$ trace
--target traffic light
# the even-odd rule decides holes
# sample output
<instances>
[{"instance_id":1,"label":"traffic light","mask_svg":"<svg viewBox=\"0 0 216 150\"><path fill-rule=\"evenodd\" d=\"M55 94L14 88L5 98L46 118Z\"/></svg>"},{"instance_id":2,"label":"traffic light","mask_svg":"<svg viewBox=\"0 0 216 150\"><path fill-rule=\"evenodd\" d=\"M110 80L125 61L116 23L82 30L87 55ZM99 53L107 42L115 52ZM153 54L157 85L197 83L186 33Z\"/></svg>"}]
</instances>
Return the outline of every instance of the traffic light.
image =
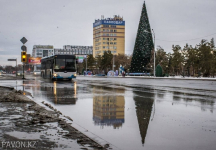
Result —
<instances>
[{"instance_id":1,"label":"traffic light","mask_svg":"<svg viewBox=\"0 0 216 150\"><path fill-rule=\"evenodd\" d=\"M22 51L21 54L21 62L27 62L27 55L25 51Z\"/></svg>"}]
</instances>

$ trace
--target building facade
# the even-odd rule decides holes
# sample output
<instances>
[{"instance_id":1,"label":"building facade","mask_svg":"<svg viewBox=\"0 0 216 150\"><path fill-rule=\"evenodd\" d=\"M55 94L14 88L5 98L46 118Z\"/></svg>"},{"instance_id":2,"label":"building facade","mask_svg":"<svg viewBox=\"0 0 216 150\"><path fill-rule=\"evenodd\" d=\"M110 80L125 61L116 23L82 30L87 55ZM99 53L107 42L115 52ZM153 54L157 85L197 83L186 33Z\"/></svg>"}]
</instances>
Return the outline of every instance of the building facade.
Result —
<instances>
[{"instance_id":1,"label":"building facade","mask_svg":"<svg viewBox=\"0 0 216 150\"><path fill-rule=\"evenodd\" d=\"M45 57L50 56L54 54L53 47L52 45L34 45L33 48L32 53L32 57Z\"/></svg>"},{"instance_id":2,"label":"building facade","mask_svg":"<svg viewBox=\"0 0 216 150\"><path fill-rule=\"evenodd\" d=\"M93 46L81 46L69 45L65 45L64 44L63 49L54 49L54 54L65 54L80 55L88 55L93 54Z\"/></svg>"},{"instance_id":3,"label":"building facade","mask_svg":"<svg viewBox=\"0 0 216 150\"><path fill-rule=\"evenodd\" d=\"M93 56L95 57L98 55L103 55L104 52L109 50L112 54L117 55L118 53L121 54L125 54L125 22L122 17L116 15L112 18L104 18L102 15L101 19L95 20L95 22L93 24Z\"/></svg>"}]
</instances>

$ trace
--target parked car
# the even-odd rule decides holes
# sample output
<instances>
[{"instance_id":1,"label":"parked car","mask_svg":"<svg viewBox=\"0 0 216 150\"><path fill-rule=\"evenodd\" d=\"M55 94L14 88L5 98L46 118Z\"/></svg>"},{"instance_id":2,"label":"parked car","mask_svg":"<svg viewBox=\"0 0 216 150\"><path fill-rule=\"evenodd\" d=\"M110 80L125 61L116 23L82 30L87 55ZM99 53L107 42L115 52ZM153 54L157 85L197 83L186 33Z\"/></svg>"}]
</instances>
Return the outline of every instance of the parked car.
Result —
<instances>
[{"instance_id":1,"label":"parked car","mask_svg":"<svg viewBox=\"0 0 216 150\"><path fill-rule=\"evenodd\" d=\"M41 71L40 70L35 70L33 73L33 75L37 76L35 75L41 75Z\"/></svg>"}]
</instances>

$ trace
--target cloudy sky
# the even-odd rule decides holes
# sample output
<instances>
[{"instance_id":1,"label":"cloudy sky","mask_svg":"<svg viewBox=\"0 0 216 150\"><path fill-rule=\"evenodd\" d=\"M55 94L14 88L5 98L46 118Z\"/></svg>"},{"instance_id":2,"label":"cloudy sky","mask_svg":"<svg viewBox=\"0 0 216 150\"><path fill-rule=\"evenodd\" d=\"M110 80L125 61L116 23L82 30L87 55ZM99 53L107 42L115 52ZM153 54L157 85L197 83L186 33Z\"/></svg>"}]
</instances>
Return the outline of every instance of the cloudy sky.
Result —
<instances>
[{"instance_id":1,"label":"cloudy sky","mask_svg":"<svg viewBox=\"0 0 216 150\"><path fill-rule=\"evenodd\" d=\"M12 58L17 58L18 64L21 63L20 56L22 43L20 41L21 37L26 37L28 41L26 45L28 49L27 53L31 54L32 52L33 45L52 45L56 48L61 48L65 45L81 45L86 46L93 45L93 23L95 19L100 19L102 14L106 18L113 17L113 15L122 15L126 23L126 50L126 54L132 54L135 41L136 34L141 13L141 10L144 0L0 0L0 65L11 65L15 66L15 62L8 62L7 59ZM210 41L211 38L216 39L216 0L145 0L151 27L154 29L156 37L156 46L160 45L162 47L168 52L172 52L172 45L179 45L182 47L187 43L193 46L201 41L201 39L206 39Z\"/></svg>"}]
</instances>

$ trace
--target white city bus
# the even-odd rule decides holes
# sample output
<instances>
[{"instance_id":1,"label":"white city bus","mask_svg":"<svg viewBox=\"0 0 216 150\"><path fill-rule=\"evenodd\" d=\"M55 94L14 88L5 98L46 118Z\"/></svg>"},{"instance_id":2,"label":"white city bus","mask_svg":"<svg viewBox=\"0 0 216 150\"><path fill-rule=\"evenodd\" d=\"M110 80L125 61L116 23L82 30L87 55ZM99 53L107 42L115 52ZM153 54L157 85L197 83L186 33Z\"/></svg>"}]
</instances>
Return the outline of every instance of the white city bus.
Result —
<instances>
[{"instance_id":1,"label":"white city bus","mask_svg":"<svg viewBox=\"0 0 216 150\"><path fill-rule=\"evenodd\" d=\"M41 76L44 78L49 78L53 80L64 79L73 80L71 79L76 78L76 56L74 55L51 55L53 56L46 57L41 59Z\"/></svg>"}]
</instances>

